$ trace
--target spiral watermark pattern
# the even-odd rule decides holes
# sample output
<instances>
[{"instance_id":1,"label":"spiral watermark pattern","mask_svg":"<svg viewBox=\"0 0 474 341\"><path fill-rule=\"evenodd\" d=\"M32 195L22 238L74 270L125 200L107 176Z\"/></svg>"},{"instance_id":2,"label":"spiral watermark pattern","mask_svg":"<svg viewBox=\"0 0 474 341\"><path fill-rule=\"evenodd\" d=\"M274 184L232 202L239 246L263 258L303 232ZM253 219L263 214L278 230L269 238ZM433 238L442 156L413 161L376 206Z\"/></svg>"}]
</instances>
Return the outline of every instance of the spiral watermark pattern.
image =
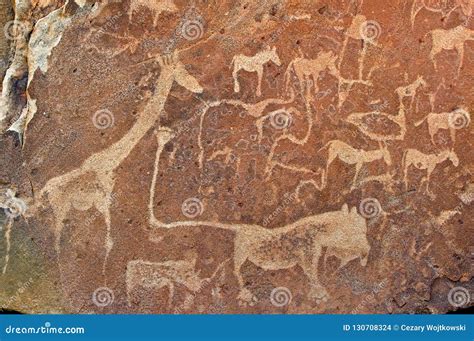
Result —
<instances>
[{"instance_id":1,"label":"spiral watermark pattern","mask_svg":"<svg viewBox=\"0 0 474 341\"><path fill-rule=\"evenodd\" d=\"M278 110L274 112L273 112L270 117L270 122L273 128L274 128L279 130L288 128L292 123L292 115L286 111L284 110Z\"/></svg>"},{"instance_id":2,"label":"spiral watermark pattern","mask_svg":"<svg viewBox=\"0 0 474 341\"><path fill-rule=\"evenodd\" d=\"M5 206L4 210L7 217L14 219L19 216L23 215L27 208L26 204L22 199L14 197L12 197L7 200L6 201L4 205Z\"/></svg>"},{"instance_id":3,"label":"spiral watermark pattern","mask_svg":"<svg viewBox=\"0 0 474 341\"><path fill-rule=\"evenodd\" d=\"M452 128L457 129L461 129L467 127L470 123L470 114L466 111L462 109L457 109L449 114L449 126Z\"/></svg>"},{"instance_id":4,"label":"spiral watermark pattern","mask_svg":"<svg viewBox=\"0 0 474 341\"><path fill-rule=\"evenodd\" d=\"M24 22L16 20L12 20L7 22L4 27L4 34L7 40L16 40L26 36L27 33L29 29L28 28L28 24Z\"/></svg>"},{"instance_id":5,"label":"spiral watermark pattern","mask_svg":"<svg viewBox=\"0 0 474 341\"><path fill-rule=\"evenodd\" d=\"M105 307L111 305L114 301L114 294L112 290L106 287L100 287L95 290L92 296L92 300L95 305L99 307Z\"/></svg>"},{"instance_id":6,"label":"spiral watermark pattern","mask_svg":"<svg viewBox=\"0 0 474 341\"><path fill-rule=\"evenodd\" d=\"M462 287L454 287L449 291L448 296L448 302L454 307L461 307L467 305L471 300L470 294L468 290L466 288Z\"/></svg>"},{"instance_id":7,"label":"spiral watermark pattern","mask_svg":"<svg viewBox=\"0 0 474 341\"><path fill-rule=\"evenodd\" d=\"M183 215L184 215L188 218L195 218L199 216L203 213L204 209L204 206L200 199L196 198L187 198L182 204L181 208Z\"/></svg>"},{"instance_id":8,"label":"spiral watermark pattern","mask_svg":"<svg viewBox=\"0 0 474 341\"><path fill-rule=\"evenodd\" d=\"M361 38L365 41L374 42L377 40L380 35L382 31L380 24L376 21L372 20L368 20L361 24L360 29L360 34Z\"/></svg>"},{"instance_id":9,"label":"spiral watermark pattern","mask_svg":"<svg viewBox=\"0 0 474 341\"><path fill-rule=\"evenodd\" d=\"M102 130L105 129L109 128L113 126L115 121L114 116L111 111L110 111L106 109L102 109L95 112L92 118L93 123L95 127Z\"/></svg>"},{"instance_id":10,"label":"spiral watermark pattern","mask_svg":"<svg viewBox=\"0 0 474 341\"><path fill-rule=\"evenodd\" d=\"M201 20L193 19L191 20L185 20L182 26L181 33L183 37L187 40L192 41L199 39L203 36L204 31L203 24Z\"/></svg>"},{"instance_id":11,"label":"spiral watermark pattern","mask_svg":"<svg viewBox=\"0 0 474 341\"><path fill-rule=\"evenodd\" d=\"M367 219L376 217L382 212L382 208L380 202L375 198L366 198L361 201L359 205L359 212L362 217L367 218Z\"/></svg>"},{"instance_id":12,"label":"spiral watermark pattern","mask_svg":"<svg viewBox=\"0 0 474 341\"><path fill-rule=\"evenodd\" d=\"M272 290L270 296L270 300L272 304L273 305L277 307L282 307L290 304L292 299L292 295L290 290L288 288L284 287L277 287Z\"/></svg>"}]
</instances>

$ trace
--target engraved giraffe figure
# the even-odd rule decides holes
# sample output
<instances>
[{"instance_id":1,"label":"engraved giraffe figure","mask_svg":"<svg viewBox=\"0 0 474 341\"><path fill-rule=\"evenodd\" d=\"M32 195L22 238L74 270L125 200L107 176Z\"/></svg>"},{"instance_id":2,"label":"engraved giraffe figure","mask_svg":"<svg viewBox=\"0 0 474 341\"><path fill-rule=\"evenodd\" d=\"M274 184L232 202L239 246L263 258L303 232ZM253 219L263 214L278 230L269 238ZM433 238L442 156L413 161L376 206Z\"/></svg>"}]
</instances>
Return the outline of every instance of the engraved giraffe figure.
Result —
<instances>
[{"instance_id":1,"label":"engraved giraffe figure","mask_svg":"<svg viewBox=\"0 0 474 341\"><path fill-rule=\"evenodd\" d=\"M276 46L271 49L269 48L259 52L253 56L246 56L241 54L233 57L231 65L233 66L234 92L240 92L240 85L238 79L238 72L243 69L248 72L257 72L258 79L258 83L256 92L257 96L261 96L261 86L263 74L263 65L270 61L274 62L277 66L281 66L281 62L278 55L276 51Z\"/></svg>"},{"instance_id":2,"label":"engraved giraffe figure","mask_svg":"<svg viewBox=\"0 0 474 341\"><path fill-rule=\"evenodd\" d=\"M409 187L408 186L408 170L411 165L415 167L420 170L426 170L427 174L425 178L423 178L420 185L426 180L426 188L425 192L429 195L429 183L430 177L437 165L449 159L456 168L459 164L459 158L453 150L446 150L441 152L437 154L426 154L419 151L415 149L407 149L404 154L402 162L403 167L404 171L404 178L405 188Z\"/></svg>"},{"instance_id":3,"label":"engraved giraffe figure","mask_svg":"<svg viewBox=\"0 0 474 341\"><path fill-rule=\"evenodd\" d=\"M170 57L158 57L157 60L161 67L160 75L156 85L156 92L147 103L138 119L129 131L118 141L104 150L94 154L84 161L80 167L60 176L50 179L40 192L39 198L46 194L55 216L55 246L58 254L60 250L60 240L63 227L63 221L72 208L82 211L95 207L104 217L107 228L106 235L106 254L103 266L103 272L105 273L107 260L113 245L111 237L111 223L110 208L113 200L112 193L115 183L116 170L122 162L130 153L142 138L155 124L159 118L174 81L194 93L201 93L203 89L195 78L188 73L182 63L177 60L176 56ZM167 129L161 129L158 133L168 134Z\"/></svg>"}]
</instances>

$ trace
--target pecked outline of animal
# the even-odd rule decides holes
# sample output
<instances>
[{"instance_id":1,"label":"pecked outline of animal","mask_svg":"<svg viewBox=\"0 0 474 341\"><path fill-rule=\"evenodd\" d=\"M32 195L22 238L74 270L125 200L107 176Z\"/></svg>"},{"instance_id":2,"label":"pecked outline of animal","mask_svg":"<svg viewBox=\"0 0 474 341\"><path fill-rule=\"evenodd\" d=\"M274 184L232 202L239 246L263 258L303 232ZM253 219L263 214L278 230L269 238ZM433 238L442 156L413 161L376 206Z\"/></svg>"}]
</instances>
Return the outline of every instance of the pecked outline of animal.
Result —
<instances>
[{"instance_id":1,"label":"pecked outline of animal","mask_svg":"<svg viewBox=\"0 0 474 341\"><path fill-rule=\"evenodd\" d=\"M226 260L217 266L215 270L210 277L202 279L199 277L200 271L195 272L196 256L190 260L170 260L162 262L153 262L141 260L133 260L128 262L125 274L127 301L129 308L131 305L131 292L138 286L149 289L154 288L157 290L166 287L168 288L168 308L172 306L176 283L184 286L190 291L194 293L198 292L203 289L204 284L210 282L230 259ZM138 281L134 280L141 275Z\"/></svg>"},{"instance_id":2,"label":"pecked outline of animal","mask_svg":"<svg viewBox=\"0 0 474 341\"><path fill-rule=\"evenodd\" d=\"M143 7L147 8L147 9L155 12L153 22L153 27L157 27L159 15L163 12L169 12L173 13L178 11L178 7L175 5L173 0L130 0L130 3L128 13L129 19L131 22L133 14L138 8Z\"/></svg>"},{"instance_id":3,"label":"pecked outline of animal","mask_svg":"<svg viewBox=\"0 0 474 341\"><path fill-rule=\"evenodd\" d=\"M302 57L297 57L290 62L285 73L285 87L288 92L291 78L290 72L293 71L301 85L305 85L305 89L308 96L310 92L312 84L314 87L314 93L318 93L319 89L318 84L318 80L320 73L328 69L331 75L339 78L339 72L335 64L337 57L333 51L320 51L315 59L309 59ZM310 78L312 78L312 82L310 82Z\"/></svg>"},{"instance_id":4,"label":"pecked outline of animal","mask_svg":"<svg viewBox=\"0 0 474 341\"><path fill-rule=\"evenodd\" d=\"M115 183L115 174L116 170L147 132L158 122L172 86L176 82L190 91L196 93L201 93L203 89L195 78L189 74L175 53L174 55L154 57L161 67L160 74L156 83L157 90L146 104L140 115L134 124L123 137L109 147L90 156L82 163L80 167L59 176L49 179L37 196L41 200L35 207L34 211L39 207L44 205L43 197L47 194L47 199L53 209L55 221L54 231L56 252L60 253L60 240L63 227L63 221L71 209L86 211L94 206L104 217L106 225L106 240L105 245L106 253L103 268L104 274L110 252L113 246L111 235L111 220L110 209L113 201L112 194ZM170 136L168 129L160 127L158 135L162 138ZM85 184L79 181L80 177L88 180Z\"/></svg>"},{"instance_id":5,"label":"pecked outline of animal","mask_svg":"<svg viewBox=\"0 0 474 341\"><path fill-rule=\"evenodd\" d=\"M429 134L431 138L432 143L435 144L434 136L436 135L438 131L442 129L449 130L452 142L455 143L456 128L451 124L452 116L456 111L456 110L452 112L430 113L421 120L415 123L415 128L427 121ZM470 122L470 114L463 110L463 113L467 114L466 119L467 124L471 123Z\"/></svg>"},{"instance_id":6,"label":"pecked outline of animal","mask_svg":"<svg viewBox=\"0 0 474 341\"><path fill-rule=\"evenodd\" d=\"M168 228L206 226L233 231L235 235L234 240L234 274L237 278L240 289L238 297L239 303L245 305L254 305L257 299L247 287L241 273L241 267L247 260L265 270L273 270L288 269L298 265L302 268L310 283L309 297L316 300L326 300L328 296L327 292L320 282L318 272L318 265L323 252L323 248L338 250L335 254L342 255L341 250L346 250L341 261L345 264L350 260L359 258L362 266L366 266L370 248L366 235L367 233L366 219L357 213L355 206L349 211L348 205L344 204L340 210L323 213L302 218L287 225L271 229L255 224L232 224L208 221L179 221L171 223L162 223L152 216L151 223L153 228Z\"/></svg>"},{"instance_id":7,"label":"pecked outline of animal","mask_svg":"<svg viewBox=\"0 0 474 341\"><path fill-rule=\"evenodd\" d=\"M236 55L232 58L231 66L233 66L233 71L232 75L234 80L234 92L240 92L240 85L238 79L238 72L243 69L244 71L251 72L257 72L258 80L257 88L256 92L257 96L261 96L261 88L263 73L263 65L270 61L271 61L278 66L281 66L281 62L276 50L275 45L272 49L268 48L258 52L253 56L247 56L242 54Z\"/></svg>"},{"instance_id":8,"label":"pecked outline of animal","mask_svg":"<svg viewBox=\"0 0 474 341\"><path fill-rule=\"evenodd\" d=\"M463 13L467 16L469 21L472 14L473 5L472 0L467 0L467 6L462 2L466 0L456 0L454 7L446 11L446 7L447 2L446 0L442 0L439 8L434 7L430 4L426 4L426 0L414 0L412 5L411 14L411 24L413 29L415 23L416 17L421 9L425 9L429 11L437 13L441 13L444 18L448 19L451 14L455 10L460 7Z\"/></svg>"},{"instance_id":9,"label":"pecked outline of animal","mask_svg":"<svg viewBox=\"0 0 474 341\"><path fill-rule=\"evenodd\" d=\"M405 135L407 130L406 124L405 107L401 101L397 115L391 115L387 113L376 111L357 113L353 113L349 115L346 119L346 121L354 125L365 135L371 139L375 141L382 142L393 140L404 140ZM369 116L382 118L394 123L400 127L400 133L396 134L387 135L381 134L376 131L372 130L369 126L366 125L365 120Z\"/></svg>"},{"instance_id":10,"label":"pecked outline of animal","mask_svg":"<svg viewBox=\"0 0 474 341\"><path fill-rule=\"evenodd\" d=\"M326 187L329 168L330 164L337 158L343 162L350 165L356 165L356 171L352 182L351 191L355 188L356 181L360 171L364 163L370 163L382 158L389 167L392 163L391 156L386 146L381 146L380 149L366 151L362 149L357 149L340 140L331 140L318 150L318 152L328 147L328 158L326 168L324 175L324 185Z\"/></svg>"},{"instance_id":11,"label":"pecked outline of animal","mask_svg":"<svg viewBox=\"0 0 474 341\"><path fill-rule=\"evenodd\" d=\"M420 170L427 170L427 176L421 180L420 186L426 180L426 186L425 193L430 194L429 187L429 183L430 177L437 165L449 159L456 168L459 164L459 158L453 150L444 150L437 154L426 154L414 149L409 148L404 152L402 162L402 167L404 171L404 178L405 188L408 189L408 168L412 165Z\"/></svg>"},{"instance_id":12,"label":"pecked outline of animal","mask_svg":"<svg viewBox=\"0 0 474 341\"><path fill-rule=\"evenodd\" d=\"M427 83L422 76L418 76L416 80L412 83L406 86L402 86L398 87L395 91L395 93L397 93L400 102L406 97L410 97L411 101L410 102L410 108L412 108L413 104L417 91L419 87L426 87Z\"/></svg>"},{"instance_id":13,"label":"pecked outline of animal","mask_svg":"<svg viewBox=\"0 0 474 341\"><path fill-rule=\"evenodd\" d=\"M444 50L455 50L459 55L459 64L457 70L457 74L458 76L463 64L464 54L464 44L469 40L474 40L474 30L469 29L463 25L460 25L451 29L435 29L426 34L431 34L432 40L432 46L430 54L430 58L434 65L435 70L437 70L437 65L435 57Z\"/></svg>"}]
</instances>

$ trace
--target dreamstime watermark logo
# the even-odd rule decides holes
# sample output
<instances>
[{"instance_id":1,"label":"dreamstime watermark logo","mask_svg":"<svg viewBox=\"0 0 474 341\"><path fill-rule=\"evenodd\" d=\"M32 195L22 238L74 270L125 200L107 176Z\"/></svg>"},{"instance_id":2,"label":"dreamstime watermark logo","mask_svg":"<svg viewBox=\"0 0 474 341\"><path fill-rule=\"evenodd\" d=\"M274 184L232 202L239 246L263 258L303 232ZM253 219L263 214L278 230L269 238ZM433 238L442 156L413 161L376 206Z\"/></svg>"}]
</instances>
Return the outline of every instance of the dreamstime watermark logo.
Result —
<instances>
[{"instance_id":1,"label":"dreamstime watermark logo","mask_svg":"<svg viewBox=\"0 0 474 341\"><path fill-rule=\"evenodd\" d=\"M366 198L361 201L359 205L359 211L361 215L365 218L372 218L376 217L382 212L382 208L380 202L375 198Z\"/></svg>"},{"instance_id":2,"label":"dreamstime watermark logo","mask_svg":"<svg viewBox=\"0 0 474 341\"><path fill-rule=\"evenodd\" d=\"M361 24L360 29L360 33L361 37L364 41L375 42L378 38L380 35L382 31L381 27L379 23L373 20L369 20Z\"/></svg>"},{"instance_id":3,"label":"dreamstime watermark logo","mask_svg":"<svg viewBox=\"0 0 474 341\"><path fill-rule=\"evenodd\" d=\"M102 130L105 129L109 128L113 126L115 121L114 116L110 110L106 109L102 109L95 112L92 118L92 121L95 127Z\"/></svg>"},{"instance_id":4,"label":"dreamstime watermark logo","mask_svg":"<svg viewBox=\"0 0 474 341\"><path fill-rule=\"evenodd\" d=\"M196 19L186 19L183 24L181 30L181 34L186 40L193 41L199 39L203 36L204 30L202 20Z\"/></svg>"},{"instance_id":5,"label":"dreamstime watermark logo","mask_svg":"<svg viewBox=\"0 0 474 341\"><path fill-rule=\"evenodd\" d=\"M284 287L277 287L272 290L270 296L270 300L273 305L277 307L282 307L290 304L292 299L292 295L290 290L288 288Z\"/></svg>"},{"instance_id":6,"label":"dreamstime watermark logo","mask_svg":"<svg viewBox=\"0 0 474 341\"><path fill-rule=\"evenodd\" d=\"M8 41L9 40L15 40L19 39L23 37L27 34L28 30L28 24L25 22L16 20L12 20L7 22L4 27L4 34Z\"/></svg>"},{"instance_id":7,"label":"dreamstime watermark logo","mask_svg":"<svg viewBox=\"0 0 474 341\"><path fill-rule=\"evenodd\" d=\"M462 109L457 109L449 114L449 126L452 128L457 129L461 129L467 127L470 123L470 114L466 111Z\"/></svg>"},{"instance_id":8,"label":"dreamstime watermark logo","mask_svg":"<svg viewBox=\"0 0 474 341\"><path fill-rule=\"evenodd\" d=\"M92 300L95 305L99 307L105 307L111 305L114 301L114 294L112 290L106 287L100 287L95 290L92 296Z\"/></svg>"},{"instance_id":9,"label":"dreamstime watermark logo","mask_svg":"<svg viewBox=\"0 0 474 341\"><path fill-rule=\"evenodd\" d=\"M278 110L273 112L270 117L270 122L273 128L278 129L285 129L289 127L292 123L292 115L283 109L282 110Z\"/></svg>"},{"instance_id":10,"label":"dreamstime watermark logo","mask_svg":"<svg viewBox=\"0 0 474 341\"><path fill-rule=\"evenodd\" d=\"M196 198L188 198L182 203L181 210L183 214L184 215L189 218L195 218L199 216L203 213L204 209L204 206L200 199Z\"/></svg>"},{"instance_id":11,"label":"dreamstime watermark logo","mask_svg":"<svg viewBox=\"0 0 474 341\"><path fill-rule=\"evenodd\" d=\"M454 287L449 291L448 296L448 302L454 307L461 307L466 305L471 301L471 297L469 292L466 288L462 287Z\"/></svg>"},{"instance_id":12,"label":"dreamstime watermark logo","mask_svg":"<svg viewBox=\"0 0 474 341\"><path fill-rule=\"evenodd\" d=\"M13 192L14 191L8 190L6 194L6 199L2 202L0 207L2 207L7 217L11 219L14 219L21 215L23 215L27 209L27 205L26 204L22 199L15 197L15 196Z\"/></svg>"}]
</instances>

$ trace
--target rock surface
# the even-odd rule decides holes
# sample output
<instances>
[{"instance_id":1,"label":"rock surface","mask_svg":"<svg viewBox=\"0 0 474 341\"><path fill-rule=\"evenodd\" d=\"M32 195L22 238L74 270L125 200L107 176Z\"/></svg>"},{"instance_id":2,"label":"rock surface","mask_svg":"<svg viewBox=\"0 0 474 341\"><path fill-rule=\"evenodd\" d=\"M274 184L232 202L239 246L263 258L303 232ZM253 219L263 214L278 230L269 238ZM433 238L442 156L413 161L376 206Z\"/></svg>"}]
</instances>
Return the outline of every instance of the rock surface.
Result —
<instances>
[{"instance_id":1,"label":"rock surface","mask_svg":"<svg viewBox=\"0 0 474 341\"><path fill-rule=\"evenodd\" d=\"M278 0L260 1L103 0L21 0L12 9L5 0L0 7L4 29L0 50L4 62L0 115L0 208L0 308L32 313L440 313L472 306L474 290L473 132L470 114L474 106L474 29L472 0L434 1L333 0L309 1Z\"/></svg>"}]
</instances>

